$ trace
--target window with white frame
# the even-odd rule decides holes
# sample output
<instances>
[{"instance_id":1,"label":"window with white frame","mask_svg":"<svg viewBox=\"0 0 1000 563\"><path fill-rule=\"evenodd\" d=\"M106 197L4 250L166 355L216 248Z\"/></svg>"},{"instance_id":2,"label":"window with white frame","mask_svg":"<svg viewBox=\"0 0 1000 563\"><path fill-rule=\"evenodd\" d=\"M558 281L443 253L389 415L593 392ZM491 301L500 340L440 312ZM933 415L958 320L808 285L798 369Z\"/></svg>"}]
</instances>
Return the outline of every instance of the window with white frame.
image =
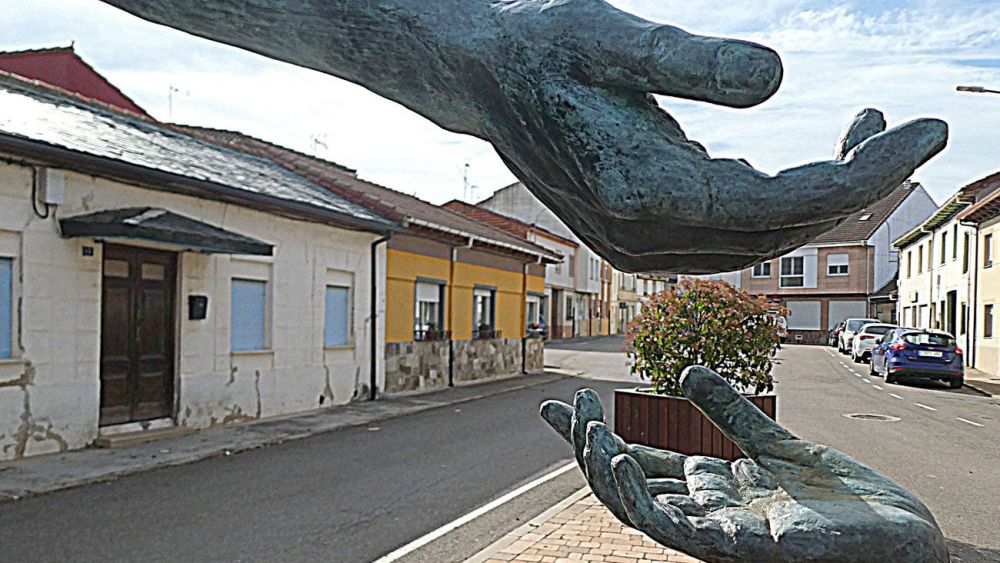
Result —
<instances>
[{"instance_id":1,"label":"window with white frame","mask_svg":"<svg viewBox=\"0 0 1000 563\"><path fill-rule=\"evenodd\" d=\"M267 349L267 282L262 280L233 278L231 288L231 351L258 351Z\"/></svg>"},{"instance_id":2,"label":"window with white frame","mask_svg":"<svg viewBox=\"0 0 1000 563\"><path fill-rule=\"evenodd\" d=\"M805 283L804 270L804 257L799 256L797 257L789 257L781 258L780 263L780 287L787 288L791 288L804 287Z\"/></svg>"},{"instance_id":3,"label":"window with white frame","mask_svg":"<svg viewBox=\"0 0 1000 563\"><path fill-rule=\"evenodd\" d=\"M535 295L528 295L526 299L526 318L527 328L537 327L543 325L541 314L542 297Z\"/></svg>"},{"instance_id":4,"label":"window with white frame","mask_svg":"<svg viewBox=\"0 0 1000 563\"><path fill-rule=\"evenodd\" d=\"M337 285L327 285L325 295L324 347L337 347L348 346L351 342L350 319L350 287Z\"/></svg>"},{"instance_id":5,"label":"window with white frame","mask_svg":"<svg viewBox=\"0 0 1000 563\"><path fill-rule=\"evenodd\" d=\"M993 234L986 234L983 239L983 265L985 269L993 266Z\"/></svg>"},{"instance_id":6,"label":"window with white frame","mask_svg":"<svg viewBox=\"0 0 1000 563\"><path fill-rule=\"evenodd\" d=\"M847 276L849 272L849 254L831 254L827 256L827 276Z\"/></svg>"},{"instance_id":7,"label":"window with white frame","mask_svg":"<svg viewBox=\"0 0 1000 563\"><path fill-rule=\"evenodd\" d=\"M496 291L493 289L476 287L474 290L474 327L473 325L474 336L478 338L492 338L491 334L495 329L495 299Z\"/></svg>"},{"instance_id":8,"label":"window with white frame","mask_svg":"<svg viewBox=\"0 0 1000 563\"><path fill-rule=\"evenodd\" d=\"M769 278L771 275L771 262L763 262L765 263L758 264L753 267L752 274L752 278Z\"/></svg>"},{"instance_id":9,"label":"window with white frame","mask_svg":"<svg viewBox=\"0 0 1000 563\"><path fill-rule=\"evenodd\" d=\"M431 333L440 333L444 328L444 293L445 285L442 283L418 281L416 285L415 294L414 329L418 334L418 338L425 337Z\"/></svg>"},{"instance_id":10,"label":"window with white frame","mask_svg":"<svg viewBox=\"0 0 1000 563\"><path fill-rule=\"evenodd\" d=\"M940 257L940 262L942 265L946 263L947 255L948 231L941 232Z\"/></svg>"},{"instance_id":11,"label":"window with white frame","mask_svg":"<svg viewBox=\"0 0 1000 563\"><path fill-rule=\"evenodd\" d=\"M13 258L0 258L0 358L7 359L12 357L13 329Z\"/></svg>"}]
</instances>

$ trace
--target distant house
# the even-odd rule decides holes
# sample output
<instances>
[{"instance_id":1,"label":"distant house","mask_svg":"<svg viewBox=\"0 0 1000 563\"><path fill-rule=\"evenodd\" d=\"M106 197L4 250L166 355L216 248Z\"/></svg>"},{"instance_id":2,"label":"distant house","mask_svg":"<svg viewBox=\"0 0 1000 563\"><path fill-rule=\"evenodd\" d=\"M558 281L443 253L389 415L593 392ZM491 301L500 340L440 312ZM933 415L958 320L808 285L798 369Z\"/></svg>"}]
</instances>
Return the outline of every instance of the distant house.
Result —
<instances>
[{"instance_id":1,"label":"distant house","mask_svg":"<svg viewBox=\"0 0 1000 563\"><path fill-rule=\"evenodd\" d=\"M5 73L0 79L0 199L0 446L2 460L75 448L126 433L201 428L324 407L368 396L372 389L369 368L383 344L379 333L371 330L373 304L384 300L385 284L371 284L374 243L402 229L397 223L270 160L218 146L125 110Z\"/></svg>"},{"instance_id":2,"label":"distant house","mask_svg":"<svg viewBox=\"0 0 1000 563\"><path fill-rule=\"evenodd\" d=\"M579 244L573 240L563 237L537 225L531 225L514 218L497 213L483 207L473 205L456 200L444 204L445 208L494 227L548 249L560 257L560 261L547 265L545 275L545 292L540 294L529 295L529 324L541 324L547 335L553 338L562 338L568 331L564 318L550 316L551 302L556 292L572 290L574 286L574 268L570 266L576 262Z\"/></svg>"},{"instance_id":3,"label":"distant house","mask_svg":"<svg viewBox=\"0 0 1000 563\"><path fill-rule=\"evenodd\" d=\"M540 201L520 182L500 189L477 206L540 228L578 244L575 254L567 255L564 266L570 275L559 283L550 283L547 292L548 318L552 319L550 334L555 338L605 335L623 332L628 323L641 307L640 299L643 295L667 288L674 277L626 274L617 271L597 254L584 245L560 219Z\"/></svg>"},{"instance_id":4,"label":"distant house","mask_svg":"<svg viewBox=\"0 0 1000 563\"><path fill-rule=\"evenodd\" d=\"M543 370L543 340L527 330L530 320L538 317L544 291L546 266L562 261L561 255L545 246L559 239L525 237L388 188L360 179L353 171L336 164L236 132L186 127L188 132L238 150L268 158L346 198L364 204L407 226L405 232L397 233L386 239L385 267L376 268L386 276L385 335L384 364L377 369L384 374L384 393L397 393L427 390L485 379Z\"/></svg>"},{"instance_id":5,"label":"distant house","mask_svg":"<svg viewBox=\"0 0 1000 563\"><path fill-rule=\"evenodd\" d=\"M906 182L880 201L847 217L841 224L791 253L741 271L739 285L748 292L766 296L770 301L784 305L790 312L788 319L789 338L795 343L823 343L829 329L846 318L875 316L880 310L869 303L869 297L885 287L896 275L900 260L891 243L901 234L908 232L935 212L936 205L919 183Z\"/></svg>"},{"instance_id":6,"label":"distant house","mask_svg":"<svg viewBox=\"0 0 1000 563\"><path fill-rule=\"evenodd\" d=\"M1000 268L996 267L1000 258L996 249L997 241L1000 241L1000 172L972 184L981 188L978 192L977 201L959 214L956 218L967 228L972 229L968 252L963 257L963 263L970 263L971 276L967 282L971 289L970 305L961 311L972 317L966 321L968 328L965 347L967 364L993 375L1000 375L1000 326L997 321L1000 303Z\"/></svg>"},{"instance_id":7,"label":"distant house","mask_svg":"<svg viewBox=\"0 0 1000 563\"><path fill-rule=\"evenodd\" d=\"M926 220L893 242L901 256L897 308L899 323L918 328L935 328L951 332L970 353L965 360L971 364L975 352L976 290L974 279L977 271L976 240L977 229L963 218L963 213L1000 187L1000 173L962 187Z\"/></svg>"}]
</instances>

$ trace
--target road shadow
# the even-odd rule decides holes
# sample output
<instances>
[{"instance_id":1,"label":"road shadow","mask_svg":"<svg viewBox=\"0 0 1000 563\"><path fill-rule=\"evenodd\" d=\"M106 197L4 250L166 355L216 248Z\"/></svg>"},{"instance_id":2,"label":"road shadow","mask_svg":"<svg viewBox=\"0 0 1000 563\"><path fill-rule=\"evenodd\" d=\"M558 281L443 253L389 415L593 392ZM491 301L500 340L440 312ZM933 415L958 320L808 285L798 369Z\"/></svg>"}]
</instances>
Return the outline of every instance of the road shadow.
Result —
<instances>
[{"instance_id":1,"label":"road shadow","mask_svg":"<svg viewBox=\"0 0 1000 563\"><path fill-rule=\"evenodd\" d=\"M1000 560L1000 550L996 549L979 547L953 539L947 539L947 542L951 561L957 563L994 563Z\"/></svg>"},{"instance_id":2,"label":"road shadow","mask_svg":"<svg viewBox=\"0 0 1000 563\"><path fill-rule=\"evenodd\" d=\"M973 396L982 396L982 393L966 386L959 389L952 389L945 382L922 379L914 379L910 380L904 379L899 382L899 385L947 393L951 394Z\"/></svg>"}]
</instances>

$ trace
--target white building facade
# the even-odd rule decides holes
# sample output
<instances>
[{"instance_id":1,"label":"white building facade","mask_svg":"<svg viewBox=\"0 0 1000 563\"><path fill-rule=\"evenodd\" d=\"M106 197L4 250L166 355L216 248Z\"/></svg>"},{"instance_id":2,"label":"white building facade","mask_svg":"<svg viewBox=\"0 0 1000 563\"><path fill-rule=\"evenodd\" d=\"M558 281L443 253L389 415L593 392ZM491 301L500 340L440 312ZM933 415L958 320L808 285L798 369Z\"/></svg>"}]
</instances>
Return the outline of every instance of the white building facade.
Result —
<instances>
[{"instance_id":1,"label":"white building facade","mask_svg":"<svg viewBox=\"0 0 1000 563\"><path fill-rule=\"evenodd\" d=\"M104 436L171 428L201 428L320 408L366 397L382 380L372 361L383 353L380 325L373 327L372 303L384 311L384 284L373 284L372 264L384 271L384 253L375 243L394 228L391 224L277 166L177 134L159 125L8 78L0 79L0 101L14 116L0 125L0 384L0 460L83 447Z\"/></svg>"}]
</instances>

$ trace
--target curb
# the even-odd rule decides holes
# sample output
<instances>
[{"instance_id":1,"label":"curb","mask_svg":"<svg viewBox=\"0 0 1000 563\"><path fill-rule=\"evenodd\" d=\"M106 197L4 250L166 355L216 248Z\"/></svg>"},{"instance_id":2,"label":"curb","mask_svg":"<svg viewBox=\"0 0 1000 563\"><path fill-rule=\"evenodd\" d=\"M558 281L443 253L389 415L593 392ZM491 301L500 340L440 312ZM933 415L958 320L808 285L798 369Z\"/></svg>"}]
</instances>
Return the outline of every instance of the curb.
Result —
<instances>
[{"instance_id":1,"label":"curb","mask_svg":"<svg viewBox=\"0 0 1000 563\"><path fill-rule=\"evenodd\" d=\"M967 379L964 383L964 386L969 388L978 393L986 397L995 397L994 393L988 391L984 388L974 383L970 383Z\"/></svg>"},{"instance_id":2,"label":"curb","mask_svg":"<svg viewBox=\"0 0 1000 563\"><path fill-rule=\"evenodd\" d=\"M545 372L548 377L492 392L479 393L445 402L413 405L392 413L379 413L369 418L364 417L348 422L310 431L292 432L252 442L247 442L170 459L101 474L65 480L28 489L13 490L0 489L0 505L7 503L54 492L93 484L113 481L119 478L166 468L180 466L218 457L227 456L288 442L393 419L439 408L447 407L489 397L526 389L562 380L568 376L559 373ZM263 423L297 418L295 414L279 417L274 417L257 423ZM237 425L228 428L253 428L254 424ZM409 399L420 397L416 396L405 397Z\"/></svg>"},{"instance_id":3,"label":"curb","mask_svg":"<svg viewBox=\"0 0 1000 563\"><path fill-rule=\"evenodd\" d=\"M537 528L545 522L571 505L590 494L589 486L585 486L551 507L528 522L509 532L501 538L466 560L462 563L483 563L504 548L512 544L526 534Z\"/></svg>"}]
</instances>

